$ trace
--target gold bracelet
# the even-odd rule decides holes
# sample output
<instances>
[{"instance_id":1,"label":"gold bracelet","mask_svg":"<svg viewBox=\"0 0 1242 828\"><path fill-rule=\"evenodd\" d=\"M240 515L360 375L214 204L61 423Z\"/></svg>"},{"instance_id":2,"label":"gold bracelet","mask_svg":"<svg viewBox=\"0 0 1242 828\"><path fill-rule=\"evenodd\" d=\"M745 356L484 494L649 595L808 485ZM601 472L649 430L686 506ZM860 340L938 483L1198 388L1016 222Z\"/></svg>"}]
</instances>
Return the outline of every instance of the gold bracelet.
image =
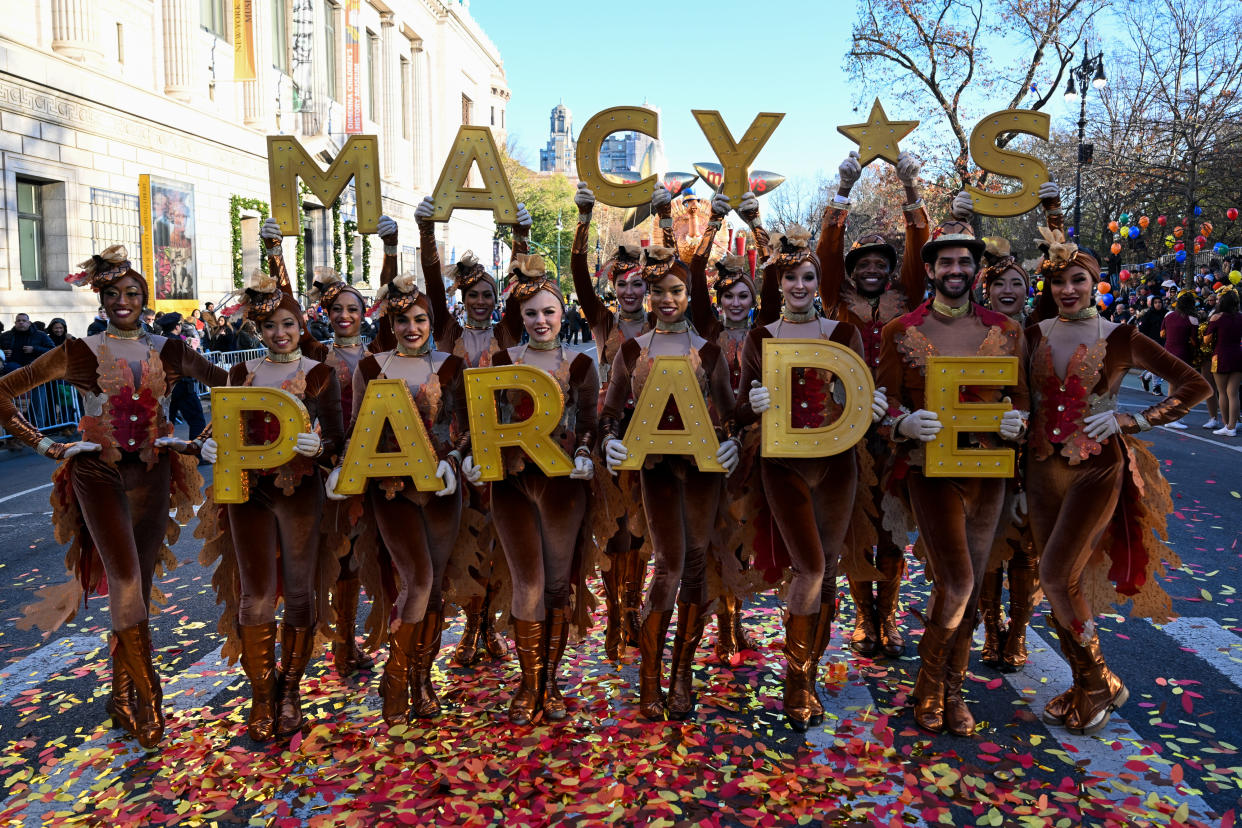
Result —
<instances>
[{"instance_id":1,"label":"gold bracelet","mask_svg":"<svg viewBox=\"0 0 1242 828\"><path fill-rule=\"evenodd\" d=\"M43 456L48 456L48 452L56 445L56 441L49 437L44 436L36 445L35 449L37 453Z\"/></svg>"}]
</instances>

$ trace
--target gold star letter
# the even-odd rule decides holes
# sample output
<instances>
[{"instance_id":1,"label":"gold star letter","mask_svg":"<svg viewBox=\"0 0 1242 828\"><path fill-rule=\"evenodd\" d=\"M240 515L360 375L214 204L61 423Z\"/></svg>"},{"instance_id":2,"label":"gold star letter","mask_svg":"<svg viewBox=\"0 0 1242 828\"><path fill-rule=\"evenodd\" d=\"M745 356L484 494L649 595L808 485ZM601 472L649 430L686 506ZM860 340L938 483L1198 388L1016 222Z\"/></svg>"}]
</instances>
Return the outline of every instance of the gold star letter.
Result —
<instances>
[{"instance_id":1,"label":"gold star letter","mask_svg":"<svg viewBox=\"0 0 1242 828\"><path fill-rule=\"evenodd\" d=\"M837 126L838 131L858 144L860 156L859 162L864 167L878 156L895 165L899 154L898 142L918 126L919 121L889 121L878 97L874 101L867 123Z\"/></svg>"}]
</instances>

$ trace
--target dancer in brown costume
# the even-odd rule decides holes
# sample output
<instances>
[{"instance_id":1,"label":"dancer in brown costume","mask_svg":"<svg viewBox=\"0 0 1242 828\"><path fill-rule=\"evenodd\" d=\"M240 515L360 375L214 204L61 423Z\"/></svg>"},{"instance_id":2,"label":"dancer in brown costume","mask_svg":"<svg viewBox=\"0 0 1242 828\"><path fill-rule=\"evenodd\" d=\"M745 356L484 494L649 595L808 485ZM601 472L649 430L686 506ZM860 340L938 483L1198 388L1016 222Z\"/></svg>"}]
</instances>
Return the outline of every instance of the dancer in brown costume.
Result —
<instances>
[{"instance_id":1,"label":"dancer in brown costume","mask_svg":"<svg viewBox=\"0 0 1242 828\"><path fill-rule=\"evenodd\" d=\"M552 438L573 459L574 469L568 477L546 475L517 448L507 448L503 451L506 478L490 484L493 515L513 583L512 611L521 681L510 702L509 717L514 724L527 725L541 709L547 720L558 721L567 717L567 707L558 685L557 669L567 643L571 624L572 575L580 570L579 539L586 515L594 469L590 454L595 440L599 378L593 361L588 355L571 351L559 341L565 302L555 278L547 275L542 257L515 255L510 273L517 280L513 291L529 340L495 355L493 365L531 365L545 371L558 381L564 404L562 419ZM522 391L508 392L500 409L504 421L516 422L527 418L531 398Z\"/></svg>"},{"instance_id":2,"label":"dancer in brown costume","mask_svg":"<svg viewBox=\"0 0 1242 828\"><path fill-rule=\"evenodd\" d=\"M895 170L906 191L903 209L905 240L898 281L893 280L898 264L897 250L879 233L865 233L845 252L845 230L850 204L849 194L863 171L855 151L839 167L839 189L825 211L816 251L824 272L820 291L826 317L854 325L862 336L865 359L874 376L878 371L882 327L920 304L925 292L925 279L920 252L930 233L929 219L917 186L921 165L913 155L900 153ZM858 495L872 499L877 544L874 552L864 553L883 577L875 582L846 575L855 608L854 628L849 637L851 648L860 655L898 657L904 652L905 639L897 619L902 581L905 571L904 544L895 543L881 523L883 490L876 482ZM870 430L865 445L873 465L879 469L892 454L878 429Z\"/></svg>"},{"instance_id":3,"label":"dancer in brown costume","mask_svg":"<svg viewBox=\"0 0 1242 828\"><path fill-rule=\"evenodd\" d=\"M442 580L458 538L463 499L458 487L458 473L469 444L464 385L464 359L430 347L433 318L429 298L418 290L413 274L396 277L380 288L374 310L385 314L396 341L394 349L363 357L352 377L353 422L357 419L368 383L379 378L404 380L438 459L435 475L444 485L433 493L417 491L405 477L373 480L368 487L367 502L401 585L396 602L398 626L388 634L390 648L381 683L382 715L387 727L404 724L410 714L423 719L439 715L440 704L431 681L431 668L438 653L443 621ZM331 498L343 497L335 493L340 468L328 475L327 490ZM381 451L395 451L395 435L381 435ZM364 549L361 554L374 554L376 550Z\"/></svg>"},{"instance_id":4,"label":"dancer in brown costume","mask_svg":"<svg viewBox=\"0 0 1242 828\"><path fill-rule=\"evenodd\" d=\"M210 557L217 548L224 557L213 581L227 606L221 628L231 633L235 620L243 669L252 687L247 733L258 743L297 732L305 722L300 703L300 682L313 652L317 602L337 574L336 551L322 547L319 538L324 501L323 470L316 460L330 464L344 443L339 381L334 368L303 355L298 344L306 325L288 277L279 245L270 228L265 239L274 276L267 276L255 269L237 305L223 309L225 315L240 312L257 324L267 355L232 366L227 385L281 388L302 400L316 429L296 435L295 458L275 469L248 473L248 500L224 506L227 537L212 537L218 516L214 501L200 510L199 536L205 536L204 557ZM249 413L245 425L247 443L260 445L273 439L269 415ZM280 631L281 658L278 670L275 658L277 601L283 597L285 607ZM202 457L216 463L218 448L215 438L203 435ZM236 608L230 604L232 573L235 569L239 592ZM329 577L320 568L325 561L332 570Z\"/></svg>"},{"instance_id":5,"label":"dancer in brown costume","mask_svg":"<svg viewBox=\"0 0 1242 828\"><path fill-rule=\"evenodd\" d=\"M106 587L113 631L112 690L106 706L114 725L132 734L144 748L154 747L162 738L164 726L160 680L152 662L148 616L156 569L175 565L169 546L177 540L180 526L168 514L175 509L178 521L186 521L200 500L202 480L194 466L197 447L174 438L166 414L172 390L182 376L210 385L222 385L227 375L178 340L144 333L139 316L149 297L146 279L131 268L126 249L118 244L93 257L67 281L95 289L109 322L106 331L62 344L0 380L0 422L9 433L60 464L53 476L52 516L57 542L71 542L66 562L75 580L40 592L42 601L26 609L28 620L50 631L74 616L80 595ZM21 416L15 404L15 397L53 380L63 380L82 392L86 414L79 423L82 441L62 444L44 436Z\"/></svg>"},{"instance_id":6,"label":"dancer in brown costume","mask_svg":"<svg viewBox=\"0 0 1242 828\"><path fill-rule=\"evenodd\" d=\"M716 262L717 275L714 287L722 318L718 318L712 307L706 273L715 237L731 207L727 196L717 192L711 200L711 217L690 261L691 283L691 318L699 334L720 347L728 363L731 383L735 396L740 386L742 349L752 325L751 319L753 310L756 324L766 324L777 317L776 280L765 282L765 304L761 306L755 284L750 274L749 263L741 256L725 255ZM742 599L726 586L725 592L718 597L716 655L722 662L736 663L743 651L756 649L742 625ZM759 219L759 204L753 193L746 192L738 212L752 230L760 260L766 257L768 236ZM727 523L735 525L729 506L740 498L740 476L731 476L722 505ZM757 451L759 436L757 430L748 435L746 446ZM725 554L741 554L740 546L735 549L714 549L709 557Z\"/></svg>"},{"instance_id":7,"label":"dancer in brown costume","mask_svg":"<svg viewBox=\"0 0 1242 828\"><path fill-rule=\"evenodd\" d=\"M934 297L913 311L887 324L883 330L878 384L888 389L889 416L885 419L898 453L890 474L905 489L927 551L927 566L933 582L924 633L919 645L921 665L913 693L916 723L928 731L970 735L976 724L961 694L969 661L974 617L981 584L1004 502L1006 481L990 478L924 477L922 443L933 440L942 427L937 415L923 408L928 356L1018 356L1019 378L1012 387L973 387L962 390L971 399L996 402L1008 394L1015 407L1001 417L1000 436L1015 442L1024 430L1028 398L1021 328L1013 320L971 302L970 292L984 246L965 222L951 220L939 226L921 250L926 272L934 287ZM995 434L968 435L972 443L995 444ZM968 207L959 201L955 206L968 214Z\"/></svg>"},{"instance_id":8,"label":"dancer in brown costume","mask_svg":"<svg viewBox=\"0 0 1242 828\"><path fill-rule=\"evenodd\" d=\"M459 323L449 309L443 283L434 223L429 219L434 212L434 201L427 196L415 212L420 236L420 258L434 322L434 340L436 348L461 357L469 368L491 366L495 354L519 342L522 330L520 316L511 297L498 324L493 324L492 319L500 294L496 281L483 264L468 251L462 256L449 274L455 278L454 292L460 291L465 310L465 324ZM464 628L453 658L459 666L470 666L486 656L501 660L507 656L508 646L503 635L494 625L495 609L492 605L499 586L493 572L496 541L488 515L490 508L486 491L467 487L464 495L467 509L483 516L480 544L488 553L475 577L484 587L483 594L469 598L465 610ZM524 205L519 203L511 253L516 256L527 253L531 218Z\"/></svg>"},{"instance_id":9,"label":"dancer in brown costume","mask_svg":"<svg viewBox=\"0 0 1242 828\"><path fill-rule=\"evenodd\" d=\"M816 691L818 665L830 639L837 600L837 566L853 512L858 476L857 447L825 458L759 458L762 486L789 557L793 577L788 590L785 645L787 668L783 694L784 713L791 727L800 733L823 720L824 711ZM794 224L773 241L773 253L764 266L765 293L769 282L779 285L783 300L780 319L749 332L742 356L742 372L737 414L739 425L749 425L771 406L770 391L761 384L763 343L767 338L822 339L842 345L864 356L862 339L852 323L822 319L813 305L820 283L820 262L808 248L809 232ZM842 409L832 394L833 374L817 369L795 368L796 383L791 396L794 428L821 428L839 418ZM886 398L880 389L872 401L873 421L878 421L886 409Z\"/></svg>"},{"instance_id":10,"label":"dancer in brown costume","mask_svg":"<svg viewBox=\"0 0 1242 828\"><path fill-rule=\"evenodd\" d=\"M1072 688L1048 701L1043 720L1082 735L1099 731L1129 696L1126 687L1104 662L1094 621L1096 595L1088 593L1090 583L1102 581L1100 569L1116 584L1116 601L1133 601L1132 614L1166 620L1172 604L1155 579L1165 561L1180 563L1156 536L1164 537L1166 514L1172 507L1169 485L1159 473L1159 464L1141 442L1129 435L1178 420L1211 392L1196 371L1132 327L1100 319L1092 297L1100 273L1097 259L1056 232L1040 228L1050 246L1038 272L1045 284L1037 307L1041 321L1027 329L1033 408L1027 473L1030 519L1038 553L1040 579L1052 609L1051 620L1073 674ZM1137 414L1118 412L1117 395L1125 375L1137 367L1170 381L1170 397Z\"/></svg>"},{"instance_id":11,"label":"dancer in brown costume","mask_svg":"<svg viewBox=\"0 0 1242 828\"><path fill-rule=\"evenodd\" d=\"M601 383L600 404L605 402L612 364L624 343L651 330L655 324L652 314L642 308L648 289L640 270L641 247L621 242L613 255L600 267L600 273L609 280L617 297L618 311L612 312L596 294L587 259L590 223L596 199L585 182L580 182L575 197L579 215L571 250L571 270L581 311L589 326L596 349ZM640 615L645 563L640 554L641 540L630 531L642 513L641 499L631 473L626 472L616 480L603 482L619 487L613 494L628 502L628 516L619 521L618 529L606 543L607 567L602 573L607 609L605 648L608 657L614 661L620 660L623 645L638 646ZM674 247L670 199L663 186L657 186L653 197L665 247ZM633 408L628 399L618 430L623 434Z\"/></svg>"},{"instance_id":12,"label":"dancer in brown costume","mask_svg":"<svg viewBox=\"0 0 1242 828\"><path fill-rule=\"evenodd\" d=\"M703 632L707 600L706 554L723 491L723 474L700 471L692 459L679 455L649 456L640 474L641 493L654 548L655 565L648 596L648 609L640 629L640 712L649 719L662 719L667 708L661 690L665 641L673 609L677 605L679 621L674 643L667 706L668 717L685 720L694 710L693 669L695 652ZM628 458L628 450L619 438L628 400L637 400L656 356L690 356L698 383L711 410L711 418L721 442L717 457L729 473L737 466L739 445L735 436L734 405L727 362L719 346L694 333L687 318L689 270L670 247L652 246L643 251L642 275L648 286L651 310L656 316L656 329L624 343L612 364L609 386L600 424L609 469ZM673 428L683 428L680 414L671 402L662 418Z\"/></svg>"}]
</instances>

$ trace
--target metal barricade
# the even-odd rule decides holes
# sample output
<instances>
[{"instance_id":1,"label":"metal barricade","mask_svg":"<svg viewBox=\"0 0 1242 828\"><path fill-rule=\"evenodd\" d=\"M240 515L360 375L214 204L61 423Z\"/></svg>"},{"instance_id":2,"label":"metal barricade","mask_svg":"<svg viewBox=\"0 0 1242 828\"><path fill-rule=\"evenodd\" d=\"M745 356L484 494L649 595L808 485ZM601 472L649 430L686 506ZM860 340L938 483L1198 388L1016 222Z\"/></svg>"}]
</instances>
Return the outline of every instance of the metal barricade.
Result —
<instances>
[{"instance_id":1,"label":"metal barricade","mask_svg":"<svg viewBox=\"0 0 1242 828\"><path fill-rule=\"evenodd\" d=\"M244 362L252 359L261 357L267 353L265 348L221 352L217 351L204 352L203 356L209 361L222 367L227 371L240 362ZM209 396L210 389L202 383L196 383L197 393L200 398Z\"/></svg>"},{"instance_id":2,"label":"metal barricade","mask_svg":"<svg viewBox=\"0 0 1242 828\"><path fill-rule=\"evenodd\" d=\"M22 416L40 431L46 432L66 428L76 428L82 414L82 404L80 392L70 384L62 380L56 380L35 388L15 398L14 402ZM0 440L7 440L10 436L0 425Z\"/></svg>"}]
</instances>

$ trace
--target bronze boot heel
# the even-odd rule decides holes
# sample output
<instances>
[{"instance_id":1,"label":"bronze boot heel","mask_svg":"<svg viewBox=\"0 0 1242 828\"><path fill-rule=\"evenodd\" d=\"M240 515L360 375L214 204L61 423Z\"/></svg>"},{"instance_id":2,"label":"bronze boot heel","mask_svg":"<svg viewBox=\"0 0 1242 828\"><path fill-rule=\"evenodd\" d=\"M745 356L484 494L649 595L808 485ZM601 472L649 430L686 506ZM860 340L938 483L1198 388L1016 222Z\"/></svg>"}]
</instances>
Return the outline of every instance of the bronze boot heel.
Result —
<instances>
[{"instance_id":1,"label":"bronze boot heel","mask_svg":"<svg viewBox=\"0 0 1242 828\"><path fill-rule=\"evenodd\" d=\"M681 721L691 717L695 708L695 698L693 690L693 668L697 649L703 634L706 618L704 612L705 606L701 604L680 602L678 606L678 625L673 650L669 690L666 707L670 719Z\"/></svg>"},{"instance_id":2,"label":"bronze boot heel","mask_svg":"<svg viewBox=\"0 0 1242 828\"><path fill-rule=\"evenodd\" d=\"M136 704L134 710L136 738L142 748L150 749L156 747L162 739L165 727L162 705L162 688L152 660L151 643L148 621L142 621L138 625L114 632L117 643L117 651L126 672L133 684Z\"/></svg>"},{"instance_id":3,"label":"bronze boot heel","mask_svg":"<svg viewBox=\"0 0 1242 828\"><path fill-rule=\"evenodd\" d=\"M544 671L545 623L541 621L525 621L513 619L521 678L519 686L511 700L509 708L509 721L517 725L529 725L541 707Z\"/></svg>"},{"instance_id":4,"label":"bronze boot heel","mask_svg":"<svg viewBox=\"0 0 1242 828\"><path fill-rule=\"evenodd\" d=\"M641 715L650 720L664 721L664 697L661 687L663 668L663 654L667 632L672 616L672 610L659 612L652 610L642 623L639 644L641 657L640 666L640 689L639 708Z\"/></svg>"},{"instance_id":5,"label":"bronze boot heel","mask_svg":"<svg viewBox=\"0 0 1242 828\"><path fill-rule=\"evenodd\" d=\"M112 683L111 692L105 704L105 708L110 717L113 728L122 730L135 738L137 734L134 685L119 658L114 653L111 658L112 672Z\"/></svg>"},{"instance_id":6,"label":"bronze boot heel","mask_svg":"<svg viewBox=\"0 0 1242 828\"><path fill-rule=\"evenodd\" d=\"M276 669L275 660L276 622L270 622L266 624L238 626L242 647L241 659L243 670L251 684L251 699L247 728L249 737L255 742L264 743L269 742L275 737L276 703Z\"/></svg>"},{"instance_id":7,"label":"bronze boot heel","mask_svg":"<svg viewBox=\"0 0 1242 828\"><path fill-rule=\"evenodd\" d=\"M928 621L918 647L921 664L912 694L916 701L914 717L918 726L932 733L940 733L944 731L946 667L949 654L949 648L958 628L947 628Z\"/></svg>"},{"instance_id":8,"label":"bronze boot heel","mask_svg":"<svg viewBox=\"0 0 1242 828\"><path fill-rule=\"evenodd\" d=\"M787 665L783 691L783 710L788 724L795 732L804 733L808 728L812 713L811 704L808 697L812 691L809 687L812 652L812 639L819 614L789 615L786 622L784 653Z\"/></svg>"}]
</instances>

